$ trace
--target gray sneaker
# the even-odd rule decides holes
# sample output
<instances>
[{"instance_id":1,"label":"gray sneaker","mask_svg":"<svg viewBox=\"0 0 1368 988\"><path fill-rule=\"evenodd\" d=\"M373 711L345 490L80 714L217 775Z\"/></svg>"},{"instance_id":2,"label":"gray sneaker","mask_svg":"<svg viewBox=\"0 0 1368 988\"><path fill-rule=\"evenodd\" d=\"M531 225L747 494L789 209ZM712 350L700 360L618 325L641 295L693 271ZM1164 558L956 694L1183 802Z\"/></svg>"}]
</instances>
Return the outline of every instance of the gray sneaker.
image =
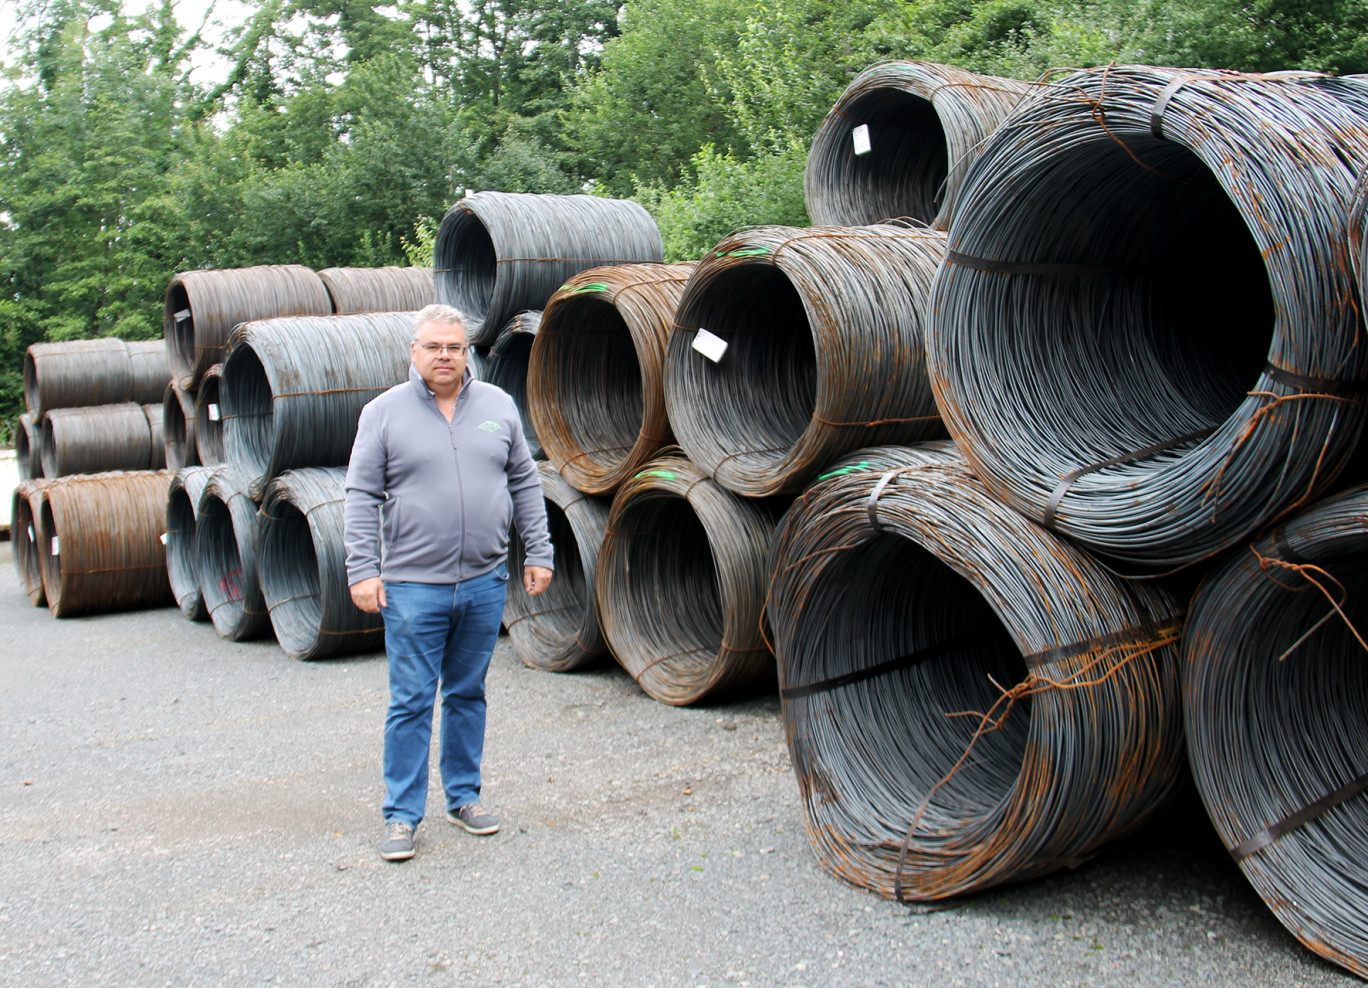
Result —
<instances>
[{"instance_id":1,"label":"gray sneaker","mask_svg":"<svg viewBox=\"0 0 1368 988\"><path fill-rule=\"evenodd\" d=\"M488 835L499 831L499 819L484 808L477 802L447 811L447 817L450 822L461 827L470 833L478 835Z\"/></svg>"},{"instance_id":2,"label":"gray sneaker","mask_svg":"<svg viewBox=\"0 0 1368 988\"><path fill-rule=\"evenodd\" d=\"M404 821L390 820L385 823L385 836L380 848L380 856L387 861L397 861L411 859L415 853L414 838L416 829Z\"/></svg>"}]
</instances>

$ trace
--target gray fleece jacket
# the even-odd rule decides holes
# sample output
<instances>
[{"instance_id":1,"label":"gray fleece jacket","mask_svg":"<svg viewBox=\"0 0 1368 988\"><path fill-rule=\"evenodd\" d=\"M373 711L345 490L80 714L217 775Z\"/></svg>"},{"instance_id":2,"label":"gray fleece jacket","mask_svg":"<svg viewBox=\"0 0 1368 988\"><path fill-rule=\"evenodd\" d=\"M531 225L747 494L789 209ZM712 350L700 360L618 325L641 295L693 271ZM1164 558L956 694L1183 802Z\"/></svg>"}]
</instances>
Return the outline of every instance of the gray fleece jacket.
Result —
<instances>
[{"instance_id":1,"label":"gray fleece jacket","mask_svg":"<svg viewBox=\"0 0 1368 988\"><path fill-rule=\"evenodd\" d=\"M506 559L510 522L515 521L527 549L526 565L553 567L553 553L537 469L531 458L513 398L497 387L473 379L468 369L450 424L417 370L410 366L409 381L377 396L362 409L345 482L345 538L348 584L379 575L388 582L456 583L487 572Z\"/></svg>"}]
</instances>

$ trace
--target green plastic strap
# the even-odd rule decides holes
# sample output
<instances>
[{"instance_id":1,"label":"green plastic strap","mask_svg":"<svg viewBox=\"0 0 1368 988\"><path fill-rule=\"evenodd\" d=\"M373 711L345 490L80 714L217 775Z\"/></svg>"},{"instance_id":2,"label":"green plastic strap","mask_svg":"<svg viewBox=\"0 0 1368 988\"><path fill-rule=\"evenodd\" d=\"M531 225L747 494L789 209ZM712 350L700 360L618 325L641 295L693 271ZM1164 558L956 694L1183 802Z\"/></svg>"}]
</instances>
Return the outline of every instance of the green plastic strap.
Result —
<instances>
[{"instance_id":1,"label":"green plastic strap","mask_svg":"<svg viewBox=\"0 0 1368 988\"><path fill-rule=\"evenodd\" d=\"M742 257L759 256L771 253L771 248L765 246L755 248L738 250L728 252L716 252L716 257L720 258L727 257Z\"/></svg>"},{"instance_id":2,"label":"green plastic strap","mask_svg":"<svg viewBox=\"0 0 1368 988\"><path fill-rule=\"evenodd\" d=\"M644 476L651 477L657 477L662 479L673 480L677 479L676 474L670 471L658 470L649 470L640 472L633 477L636 479Z\"/></svg>"},{"instance_id":3,"label":"green plastic strap","mask_svg":"<svg viewBox=\"0 0 1368 988\"><path fill-rule=\"evenodd\" d=\"M572 289L571 284L563 284L557 291L568 291L572 294L579 294L595 292L605 292L609 290L609 286L604 283L591 283Z\"/></svg>"},{"instance_id":4,"label":"green plastic strap","mask_svg":"<svg viewBox=\"0 0 1368 988\"><path fill-rule=\"evenodd\" d=\"M818 476L819 481L839 476L845 476L854 473L870 470L873 467L869 461L859 461L861 462L843 467Z\"/></svg>"}]
</instances>

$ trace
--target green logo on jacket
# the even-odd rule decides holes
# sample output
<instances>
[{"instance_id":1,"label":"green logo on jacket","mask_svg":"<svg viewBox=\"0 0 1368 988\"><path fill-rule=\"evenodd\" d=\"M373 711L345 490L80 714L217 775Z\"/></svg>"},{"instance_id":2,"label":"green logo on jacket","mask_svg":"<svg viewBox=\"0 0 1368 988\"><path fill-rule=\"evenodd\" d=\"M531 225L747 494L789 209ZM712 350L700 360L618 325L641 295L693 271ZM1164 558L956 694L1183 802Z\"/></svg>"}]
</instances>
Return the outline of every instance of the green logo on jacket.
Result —
<instances>
[{"instance_id":1,"label":"green logo on jacket","mask_svg":"<svg viewBox=\"0 0 1368 988\"><path fill-rule=\"evenodd\" d=\"M499 431L502 427L500 424L492 420L486 420L477 427L480 429L491 433Z\"/></svg>"}]
</instances>

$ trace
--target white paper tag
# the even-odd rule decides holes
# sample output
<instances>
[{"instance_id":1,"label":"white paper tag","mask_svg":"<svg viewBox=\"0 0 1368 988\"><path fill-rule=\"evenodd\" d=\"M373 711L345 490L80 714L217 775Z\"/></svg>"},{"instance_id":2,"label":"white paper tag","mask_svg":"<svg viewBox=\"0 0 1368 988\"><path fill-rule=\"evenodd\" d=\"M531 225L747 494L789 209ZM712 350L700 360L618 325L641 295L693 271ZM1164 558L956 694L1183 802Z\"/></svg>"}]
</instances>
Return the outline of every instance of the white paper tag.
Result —
<instances>
[{"instance_id":1,"label":"white paper tag","mask_svg":"<svg viewBox=\"0 0 1368 988\"><path fill-rule=\"evenodd\" d=\"M30 543L36 541L36 537L34 529L32 525L28 525L27 530L28 538Z\"/></svg>"},{"instance_id":2,"label":"white paper tag","mask_svg":"<svg viewBox=\"0 0 1368 988\"><path fill-rule=\"evenodd\" d=\"M188 308L176 312L173 318L176 323L182 323L190 320L191 312Z\"/></svg>"},{"instance_id":3,"label":"white paper tag","mask_svg":"<svg viewBox=\"0 0 1368 988\"><path fill-rule=\"evenodd\" d=\"M215 422L220 421L220 416L219 405L211 403L207 407L209 420Z\"/></svg>"},{"instance_id":4,"label":"white paper tag","mask_svg":"<svg viewBox=\"0 0 1368 988\"><path fill-rule=\"evenodd\" d=\"M857 156L869 153L871 150L871 142L868 124L861 124L852 130L853 151Z\"/></svg>"},{"instance_id":5,"label":"white paper tag","mask_svg":"<svg viewBox=\"0 0 1368 988\"><path fill-rule=\"evenodd\" d=\"M60 553L59 537L54 536L51 538L50 549L50 555L54 556L58 556Z\"/></svg>"},{"instance_id":6,"label":"white paper tag","mask_svg":"<svg viewBox=\"0 0 1368 988\"><path fill-rule=\"evenodd\" d=\"M160 536L160 541L163 546L168 544L168 533L164 532Z\"/></svg>"},{"instance_id":7,"label":"white paper tag","mask_svg":"<svg viewBox=\"0 0 1368 988\"><path fill-rule=\"evenodd\" d=\"M700 327L692 344L693 349L704 355L715 363L719 362L729 346L728 342Z\"/></svg>"}]
</instances>

